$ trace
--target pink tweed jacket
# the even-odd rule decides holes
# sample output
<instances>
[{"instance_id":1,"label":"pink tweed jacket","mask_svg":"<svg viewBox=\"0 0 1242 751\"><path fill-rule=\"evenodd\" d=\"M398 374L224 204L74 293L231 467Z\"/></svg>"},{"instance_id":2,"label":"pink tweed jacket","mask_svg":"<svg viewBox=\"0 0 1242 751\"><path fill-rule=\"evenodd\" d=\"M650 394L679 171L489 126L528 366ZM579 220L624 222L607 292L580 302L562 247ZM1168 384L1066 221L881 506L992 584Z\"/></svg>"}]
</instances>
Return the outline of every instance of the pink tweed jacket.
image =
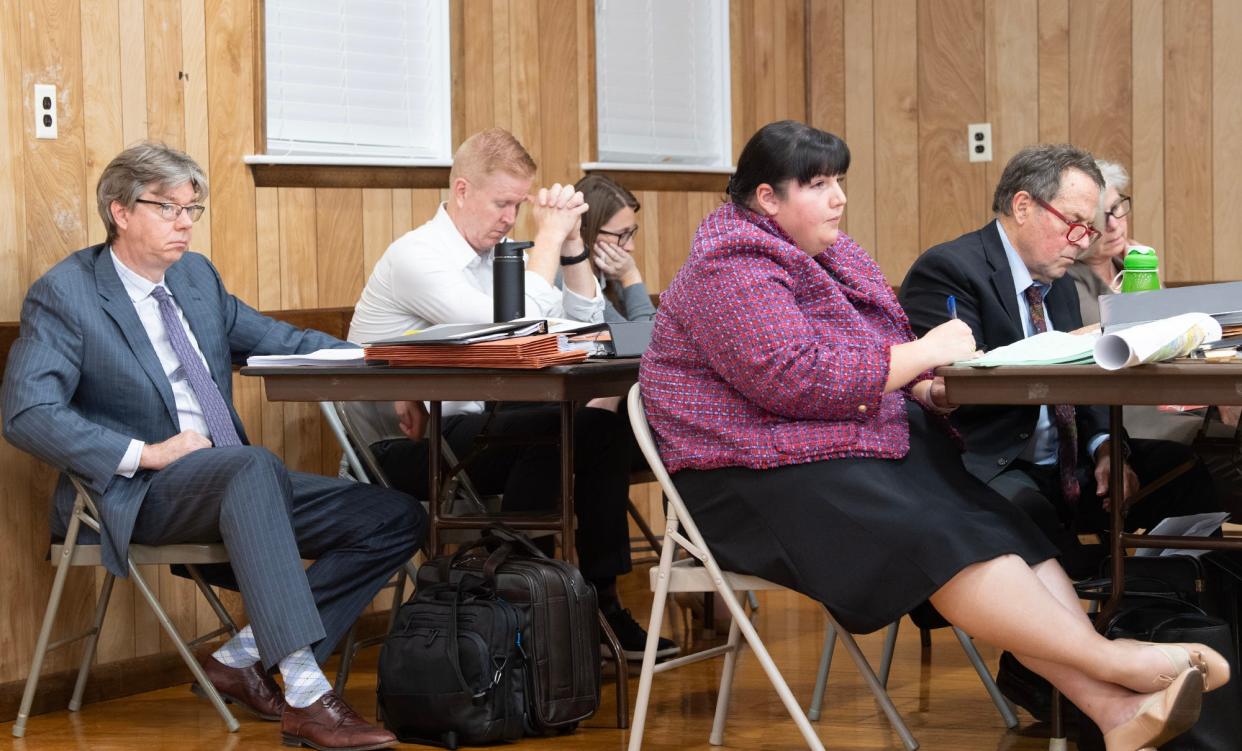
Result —
<instances>
[{"instance_id":1,"label":"pink tweed jacket","mask_svg":"<svg viewBox=\"0 0 1242 751\"><path fill-rule=\"evenodd\" d=\"M882 393L889 373L891 345L914 339L906 317L877 265L853 239L842 233L833 245L814 259L806 254L770 219L728 203L711 213L698 228L689 258L660 299L652 340L642 361L640 379L646 411L669 471L737 466L763 468L844 457L900 458L908 451L909 439L905 402L910 392Z\"/></svg>"}]
</instances>

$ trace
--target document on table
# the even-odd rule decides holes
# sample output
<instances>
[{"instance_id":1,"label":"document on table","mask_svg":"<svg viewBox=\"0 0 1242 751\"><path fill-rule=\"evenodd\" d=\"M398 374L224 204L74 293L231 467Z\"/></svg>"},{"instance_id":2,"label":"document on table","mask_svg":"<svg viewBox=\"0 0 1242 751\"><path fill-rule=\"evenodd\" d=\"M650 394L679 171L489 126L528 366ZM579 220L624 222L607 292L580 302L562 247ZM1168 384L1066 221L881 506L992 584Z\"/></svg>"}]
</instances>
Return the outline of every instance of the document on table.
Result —
<instances>
[{"instance_id":1,"label":"document on table","mask_svg":"<svg viewBox=\"0 0 1242 751\"><path fill-rule=\"evenodd\" d=\"M308 354L294 355L264 355L252 356L247 359L247 366L360 366L365 364L363 348L332 348L317 350Z\"/></svg>"},{"instance_id":2,"label":"document on table","mask_svg":"<svg viewBox=\"0 0 1242 751\"><path fill-rule=\"evenodd\" d=\"M1105 333L1095 345L1094 358L1103 369L1112 370L1189 355L1203 343L1219 340L1222 334L1221 325L1212 316L1202 313L1188 313L1125 328L1119 331Z\"/></svg>"},{"instance_id":3,"label":"document on table","mask_svg":"<svg viewBox=\"0 0 1242 751\"><path fill-rule=\"evenodd\" d=\"M1227 512L1210 512L1206 513L1165 518L1146 533L1150 535L1169 536L1206 537L1214 533L1231 515ZM1152 557L1174 555L1187 555L1198 557L1204 554L1208 550L1147 548L1137 548L1136 556Z\"/></svg>"},{"instance_id":4,"label":"document on table","mask_svg":"<svg viewBox=\"0 0 1242 751\"><path fill-rule=\"evenodd\" d=\"M990 351L979 357L954 363L974 367L987 367L1029 365L1075 364L1090 364L1093 360L1093 349L1099 336L1098 332L1077 334L1055 331L1048 331Z\"/></svg>"}]
</instances>

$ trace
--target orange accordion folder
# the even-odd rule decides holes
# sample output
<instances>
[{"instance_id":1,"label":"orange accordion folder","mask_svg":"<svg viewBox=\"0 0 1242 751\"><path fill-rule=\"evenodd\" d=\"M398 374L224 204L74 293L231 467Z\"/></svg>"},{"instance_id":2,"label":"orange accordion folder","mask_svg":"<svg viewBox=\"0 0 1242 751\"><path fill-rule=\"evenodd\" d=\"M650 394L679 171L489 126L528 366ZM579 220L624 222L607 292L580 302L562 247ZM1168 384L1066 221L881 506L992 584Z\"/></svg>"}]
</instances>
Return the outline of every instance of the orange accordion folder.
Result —
<instances>
[{"instance_id":1,"label":"orange accordion folder","mask_svg":"<svg viewBox=\"0 0 1242 751\"><path fill-rule=\"evenodd\" d=\"M535 369L584 361L588 354L583 350L561 350L561 334L540 334L465 344L438 343L408 344L388 344L365 347L365 359L369 362L383 362L393 367L416 367L420 366Z\"/></svg>"}]
</instances>

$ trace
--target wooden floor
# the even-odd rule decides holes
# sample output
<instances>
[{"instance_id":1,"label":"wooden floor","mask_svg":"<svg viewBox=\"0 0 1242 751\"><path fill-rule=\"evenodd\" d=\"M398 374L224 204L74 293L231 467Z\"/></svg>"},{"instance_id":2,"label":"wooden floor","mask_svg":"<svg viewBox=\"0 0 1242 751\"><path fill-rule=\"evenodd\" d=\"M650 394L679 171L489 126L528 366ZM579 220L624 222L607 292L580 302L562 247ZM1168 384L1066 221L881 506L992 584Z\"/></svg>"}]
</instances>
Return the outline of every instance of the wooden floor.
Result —
<instances>
[{"instance_id":1,"label":"wooden floor","mask_svg":"<svg viewBox=\"0 0 1242 751\"><path fill-rule=\"evenodd\" d=\"M241 732L230 735L209 705L180 686L89 706L77 713L59 712L31 718L25 739L11 739L11 723L0 724L0 747L24 751L167 749L282 749L277 726L239 713ZM1007 731L949 629L936 630L929 655L922 655L917 630L906 620L899 639L889 690L897 707L925 751L999 750L1030 751L1047 748L1046 730L1021 711L1018 731ZM714 707L720 660L712 660L656 676L644 746L651 751L714 748L707 743ZM789 593L762 594L756 625L795 694L805 703L809 701L823 638L823 613L808 600ZM824 718L815 725L826 747L835 751L870 751L902 748L843 650L837 650L829 680ZM752 655L746 653L739 665L723 749L798 749L805 745ZM600 712L573 735L549 739L526 739L519 744L524 751L619 751L626 748L628 732L615 729L614 690L606 679ZM373 718L376 647L363 653L351 678L346 698L363 713ZM636 615L644 623L650 600L639 588L646 580L645 572L628 577L623 592ZM874 634L858 640L874 665L879 662L882 635ZM994 668L998 652L980 644L983 659ZM631 672L631 699L637 690L637 670Z\"/></svg>"}]
</instances>

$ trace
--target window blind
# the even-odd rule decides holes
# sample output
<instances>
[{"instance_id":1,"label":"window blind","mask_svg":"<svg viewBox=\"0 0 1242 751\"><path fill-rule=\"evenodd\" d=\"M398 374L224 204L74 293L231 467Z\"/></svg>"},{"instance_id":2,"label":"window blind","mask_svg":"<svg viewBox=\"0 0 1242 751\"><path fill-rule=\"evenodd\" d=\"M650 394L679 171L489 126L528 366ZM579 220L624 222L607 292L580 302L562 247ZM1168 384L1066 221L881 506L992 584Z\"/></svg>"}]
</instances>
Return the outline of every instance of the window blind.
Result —
<instances>
[{"instance_id":1,"label":"window blind","mask_svg":"<svg viewBox=\"0 0 1242 751\"><path fill-rule=\"evenodd\" d=\"M451 157L451 128L448 0L265 0L265 42L267 145L268 154L382 157L439 160Z\"/></svg>"},{"instance_id":2,"label":"window blind","mask_svg":"<svg viewBox=\"0 0 1242 751\"><path fill-rule=\"evenodd\" d=\"M596 65L599 161L612 162L725 166L731 164L730 89L727 0L596 0Z\"/></svg>"}]
</instances>

